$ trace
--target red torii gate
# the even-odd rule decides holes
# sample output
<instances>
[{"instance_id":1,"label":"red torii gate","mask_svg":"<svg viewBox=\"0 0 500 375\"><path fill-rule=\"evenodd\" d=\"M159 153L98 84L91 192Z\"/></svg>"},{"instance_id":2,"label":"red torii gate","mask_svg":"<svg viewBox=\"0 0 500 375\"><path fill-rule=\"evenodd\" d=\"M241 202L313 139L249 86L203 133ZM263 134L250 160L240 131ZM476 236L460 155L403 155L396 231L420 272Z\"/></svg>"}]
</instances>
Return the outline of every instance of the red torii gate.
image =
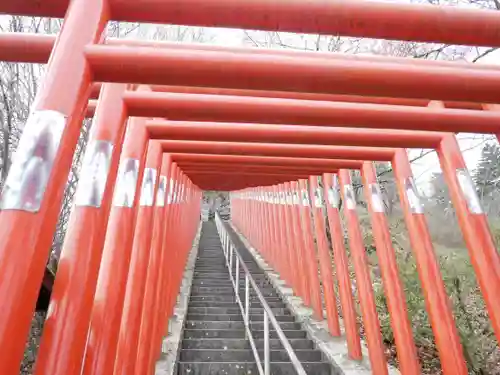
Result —
<instances>
[{"instance_id":1,"label":"red torii gate","mask_svg":"<svg viewBox=\"0 0 500 375\"><path fill-rule=\"evenodd\" d=\"M101 155L109 156L109 173L103 184L93 185L101 199L96 211L95 196L82 195L73 215L67 242L75 241L79 250L91 249L87 254L67 253L61 263L36 374L63 374L80 372L90 314L92 323L84 368L84 374L108 373L119 368L131 364L126 360L137 346L137 373L149 372L165 316L169 314L181 275L179 271L195 229L186 219L177 224L181 204L194 219L200 194L181 169L203 186L216 187L214 177L224 175L224 166L199 157L204 166L172 163L173 155L162 156L162 150L177 148L177 152L201 153L204 146L214 154L235 153L290 156L339 158L348 154L355 160L393 160L412 245L416 254L445 374L466 374L466 368L421 208L416 204L408 160L402 149L280 145L217 143L202 145L198 131L217 140L240 142L251 136L254 142L271 142L272 136L294 139L289 127L269 128L269 134L251 125L235 125L242 133L238 135L225 124L172 124L172 120L351 126L365 128L487 132L497 134L499 116L493 111L471 111L483 107L482 103L499 103L497 91L500 75L496 69L462 65L414 63L411 70L394 59L331 59L327 56L293 59L293 54L168 47L157 49L145 46L96 45L108 20L169 22L205 26L227 26L301 32L309 32L497 46L500 15L495 12L397 4L290 1L279 5L257 0L234 3L197 0L186 1L74 0L67 11L68 1L51 0L35 5L27 0L3 2L0 11L16 14L65 17L65 23L51 56L44 85L40 91L3 193L0 220L0 270L7 280L0 287L5 312L0 322L1 361L5 375L16 373L50 242L81 121L92 91L91 80L202 87L170 93L127 91L124 84L105 85L100 98L92 138ZM494 295L500 279L500 263L483 213L477 208L454 136L443 134L387 132L387 147L437 147L497 337L500 333L500 299ZM346 212L360 286L361 302L373 372L386 373L372 292L366 270L355 212L349 208ZM383 146L383 139L368 130L306 128L293 125L300 143L325 144L324 136L343 136L339 144ZM315 171L302 165L283 173L284 165L272 165L267 176L255 158L251 160L261 171L248 171L244 182L268 185L308 176ZM398 275L388 273L384 277L394 327L408 327ZM168 225L181 229L180 251L168 275L159 265L166 262L161 243L165 229L159 226L166 217ZM394 329L403 373L419 373L410 329ZM382 268L392 265L383 214L371 207L377 247L386 250ZM235 198L235 221L252 236L264 234L244 221L241 212L267 213L262 203L243 202ZM130 318L134 329L145 329L146 345L117 346L120 329ZM156 179L165 188L171 175L170 189L183 198L170 208L153 207ZM318 297L309 296L307 281L295 278L276 253L271 256L275 266L283 270L284 277L317 307ZM139 196L121 187L144 174L146 194L138 210L134 237L120 234L133 232L134 209ZM129 259L150 249L155 266L147 273L143 262L133 263L132 269L138 272L131 287L126 287ZM334 95L381 96L356 103L324 103L303 95ZM331 168L338 170L344 200L349 203L350 176L334 159ZM40 60L53 41L45 37L37 50L22 52L24 60ZM451 100L450 106L462 109L408 107L422 100ZM60 339L69 334L61 319L79 323L69 341L78 343L69 351ZM95 237L85 244L79 232L91 223L108 231L94 229ZM132 118L125 137L125 120L128 116L169 117L169 123ZM372 164L362 164L365 186L376 183ZM316 237L323 241L324 227L317 208L313 210ZM352 318L348 337L351 356L359 357ZM90 312L100 258L99 247L105 245L94 307ZM118 194L124 200L110 207L113 184L119 174ZM129 304L146 289L145 308L139 311ZM257 98L220 89L269 91ZM187 142L147 141L155 135L192 140ZM152 286L159 282L168 302L156 299ZM349 299L344 280L340 298L349 315ZM335 313L330 306L328 318L331 334L336 334ZM327 264L324 241L319 242L321 265ZM329 206L329 225L339 222ZM342 258L340 243L334 246L336 259ZM292 185L282 185L275 192L291 191ZM161 170L164 185L152 170ZM119 299L125 297L123 320ZM83 289L77 274L89 282ZM155 316L151 324L144 322L144 317ZM298 92L292 96L273 92ZM294 214L287 209L276 215ZM74 269L83 263L85 272ZM264 239L262 251L270 249ZM122 143L120 168L125 170L117 171ZM104 142L115 146L111 152ZM11 43L14 52L20 44Z\"/></svg>"},{"instance_id":2,"label":"red torii gate","mask_svg":"<svg viewBox=\"0 0 500 375\"><path fill-rule=\"evenodd\" d=\"M223 27L322 34L416 41L439 42L453 44L467 44L483 46L498 46L498 15L484 10L462 9L411 4L391 4L380 2L346 4L340 1L326 3L320 0L311 1L306 4L298 0L293 0L283 4L270 3L264 0L247 0L236 3L220 0L213 0L208 3L203 0L180 1L174 0L159 1L153 0L115 0L107 1L101 0L87 5L87 11L102 13L108 19L131 22L145 22L214 27ZM69 0L50 0L35 4L31 0L5 1L0 10L3 13L44 17L66 17Z\"/></svg>"}]
</instances>

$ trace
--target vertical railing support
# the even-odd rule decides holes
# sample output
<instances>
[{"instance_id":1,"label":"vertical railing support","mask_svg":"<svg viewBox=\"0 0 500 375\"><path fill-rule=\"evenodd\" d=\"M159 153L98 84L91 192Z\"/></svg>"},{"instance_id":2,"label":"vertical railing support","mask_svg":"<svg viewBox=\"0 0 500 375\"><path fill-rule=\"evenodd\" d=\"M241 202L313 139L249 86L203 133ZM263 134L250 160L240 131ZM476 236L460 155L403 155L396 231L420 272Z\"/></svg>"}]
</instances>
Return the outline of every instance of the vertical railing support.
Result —
<instances>
[{"instance_id":1,"label":"vertical railing support","mask_svg":"<svg viewBox=\"0 0 500 375\"><path fill-rule=\"evenodd\" d=\"M235 273L236 291L236 302L239 298L239 267L239 259L240 258L236 257L235 262Z\"/></svg>"},{"instance_id":2,"label":"vertical railing support","mask_svg":"<svg viewBox=\"0 0 500 375\"><path fill-rule=\"evenodd\" d=\"M250 302L250 291L249 284L250 284L248 275L245 275L245 320L247 325L249 325Z\"/></svg>"},{"instance_id":3,"label":"vertical railing support","mask_svg":"<svg viewBox=\"0 0 500 375\"><path fill-rule=\"evenodd\" d=\"M269 320L268 315L266 311L264 311L264 317L263 321L264 325L264 374L266 375L270 375L270 339Z\"/></svg>"}]
</instances>

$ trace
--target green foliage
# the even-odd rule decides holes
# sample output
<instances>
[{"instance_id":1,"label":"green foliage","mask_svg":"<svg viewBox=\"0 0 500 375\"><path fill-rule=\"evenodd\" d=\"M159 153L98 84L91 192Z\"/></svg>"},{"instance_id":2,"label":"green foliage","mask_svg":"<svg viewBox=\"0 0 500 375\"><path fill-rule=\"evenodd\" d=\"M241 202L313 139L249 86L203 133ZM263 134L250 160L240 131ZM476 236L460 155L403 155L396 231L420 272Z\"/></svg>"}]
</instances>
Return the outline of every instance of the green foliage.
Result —
<instances>
[{"instance_id":1,"label":"green foliage","mask_svg":"<svg viewBox=\"0 0 500 375\"><path fill-rule=\"evenodd\" d=\"M486 312L484 303L475 279L475 275L465 251L459 250L440 255L439 260L446 288L449 296L458 330L462 343L470 374L485 375L500 375L500 352ZM400 248L395 244L397 261L406 296L408 316L411 323L422 366L422 374L441 374L439 357L434 342L434 337L425 307L425 303L415 261L405 249ZM384 341L390 348L394 346L394 339L386 300L380 279L375 276L374 281L374 287L378 312ZM370 256L372 268L376 266L374 262L374 257ZM397 364L397 358L391 358L393 363Z\"/></svg>"},{"instance_id":2,"label":"green foliage","mask_svg":"<svg viewBox=\"0 0 500 375\"><path fill-rule=\"evenodd\" d=\"M435 248L450 303L464 350L464 354L469 368L469 374L480 375L500 375L500 350L495 337L486 311L485 304L476 281L475 274L467 253L463 246L452 247L436 243ZM389 223L398 267L406 298L408 318L410 320L423 374L441 374L441 367L432 329L430 324L416 263L411 250L402 218L391 217ZM393 331L383 286L368 213L358 210L359 219L362 230L366 253L370 268L379 320L389 362L394 365L398 365ZM491 222L493 236L500 241L500 220ZM349 264L352 281L356 279L352 264ZM346 240L346 249L350 258L350 249ZM446 233L446 228L439 224L440 230Z\"/></svg>"}]
</instances>

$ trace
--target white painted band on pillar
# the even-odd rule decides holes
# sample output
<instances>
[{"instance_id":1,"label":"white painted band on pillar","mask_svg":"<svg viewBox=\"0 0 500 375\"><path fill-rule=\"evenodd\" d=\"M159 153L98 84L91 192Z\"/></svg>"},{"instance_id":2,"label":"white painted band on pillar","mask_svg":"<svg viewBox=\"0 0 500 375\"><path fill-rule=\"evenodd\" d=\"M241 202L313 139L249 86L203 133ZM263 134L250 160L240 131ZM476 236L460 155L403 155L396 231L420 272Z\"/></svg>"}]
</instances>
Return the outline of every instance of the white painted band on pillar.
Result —
<instances>
[{"instance_id":1,"label":"white painted band on pillar","mask_svg":"<svg viewBox=\"0 0 500 375\"><path fill-rule=\"evenodd\" d=\"M302 189L301 191L302 199L302 205L306 207L310 206L310 202L309 195L306 189Z\"/></svg>"},{"instance_id":2,"label":"white painted band on pillar","mask_svg":"<svg viewBox=\"0 0 500 375\"><path fill-rule=\"evenodd\" d=\"M4 185L0 200L0 210L21 210L31 212L36 212L40 209L43 199L52 171L54 162L56 158L67 119L65 115L59 112L50 110L38 110L29 115L16 151L14 155L12 164Z\"/></svg>"},{"instance_id":3,"label":"white painted band on pillar","mask_svg":"<svg viewBox=\"0 0 500 375\"><path fill-rule=\"evenodd\" d=\"M139 159L128 158L121 160L114 192L113 202L113 206L131 208L133 205L135 197L139 170Z\"/></svg>"},{"instance_id":4,"label":"white painted band on pillar","mask_svg":"<svg viewBox=\"0 0 500 375\"><path fill-rule=\"evenodd\" d=\"M319 208L323 207L323 200L322 191L321 187L317 187L315 190L314 195L314 203L315 207Z\"/></svg>"},{"instance_id":5,"label":"white painted band on pillar","mask_svg":"<svg viewBox=\"0 0 500 375\"><path fill-rule=\"evenodd\" d=\"M469 210L471 214L479 215L484 213L472 179L467 169L466 168L456 169L456 174L461 191L467 204Z\"/></svg>"},{"instance_id":6,"label":"white painted band on pillar","mask_svg":"<svg viewBox=\"0 0 500 375\"><path fill-rule=\"evenodd\" d=\"M87 146L81 169L77 190L75 194L75 206L86 206L100 208L105 190L111 162L113 148L113 144L109 141L97 140L92 140Z\"/></svg>"},{"instance_id":7,"label":"white painted band on pillar","mask_svg":"<svg viewBox=\"0 0 500 375\"><path fill-rule=\"evenodd\" d=\"M170 178L169 193L168 191L167 204L169 205L173 203L174 193L174 185L175 183L173 178Z\"/></svg>"},{"instance_id":8,"label":"white painted band on pillar","mask_svg":"<svg viewBox=\"0 0 500 375\"><path fill-rule=\"evenodd\" d=\"M370 199L372 208L373 211L377 213L384 213L385 211L380 187L378 183L371 183L373 184L369 184Z\"/></svg>"},{"instance_id":9,"label":"white painted band on pillar","mask_svg":"<svg viewBox=\"0 0 500 375\"><path fill-rule=\"evenodd\" d=\"M351 184L345 184L344 187L344 195L345 205L346 209L351 210L355 210L356 206L356 202L353 188Z\"/></svg>"},{"instance_id":10,"label":"white painted band on pillar","mask_svg":"<svg viewBox=\"0 0 500 375\"><path fill-rule=\"evenodd\" d=\"M159 179L159 183L156 198L156 206L161 207L165 207L167 182L167 177L163 175L160 175Z\"/></svg>"},{"instance_id":11,"label":"white painted band on pillar","mask_svg":"<svg viewBox=\"0 0 500 375\"><path fill-rule=\"evenodd\" d=\"M424 206L421 200L420 195L417 188L415 183L413 177L409 177L404 180L405 191L410 207L410 211L414 214L424 214Z\"/></svg>"}]
</instances>

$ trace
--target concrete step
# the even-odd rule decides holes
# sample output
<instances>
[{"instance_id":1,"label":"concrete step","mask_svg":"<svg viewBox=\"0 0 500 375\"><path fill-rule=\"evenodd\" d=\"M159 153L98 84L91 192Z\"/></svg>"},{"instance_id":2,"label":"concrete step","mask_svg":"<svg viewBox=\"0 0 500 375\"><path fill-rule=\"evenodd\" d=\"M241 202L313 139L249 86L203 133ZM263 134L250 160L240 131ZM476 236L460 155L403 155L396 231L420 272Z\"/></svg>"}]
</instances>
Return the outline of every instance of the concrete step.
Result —
<instances>
[{"instance_id":1,"label":"concrete step","mask_svg":"<svg viewBox=\"0 0 500 375\"><path fill-rule=\"evenodd\" d=\"M191 295L190 302L227 302L235 302L235 297L234 292L233 294L221 295ZM279 297L269 297L265 298L266 302L279 302L283 303ZM251 296L250 301L253 302L257 302L260 300L255 296Z\"/></svg>"},{"instance_id":2,"label":"concrete step","mask_svg":"<svg viewBox=\"0 0 500 375\"><path fill-rule=\"evenodd\" d=\"M193 279L200 279L204 278L217 279L229 279L229 275L227 271L225 269L224 273L216 271L206 271L208 272L201 271L197 271L196 268L193 274Z\"/></svg>"},{"instance_id":3,"label":"concrete step","mask_svg":"<svg viewBox=\"0 0 500 375\"><path fill-rule=\"evenodd\" d=\"M215 302L213 301L209 302L199 301L195 301L191 300L189 303L189 308L200 307L218 307L223 308L230 307L228 308L234 307L238 307L237 302ZM266 301L270 308L277 308L286 309L286 305L282 302L278 301L274 302L268 302ZM259 308L262 306L260 302L251 302L251 308Z\"/></svg>"},{"instance_id":4,"label":"concrete step","mask_svg":"<svg viewBox=\"0 0 500 375\"><path fill-rule=\"evenodd\" d=\"M235 294L233 291L232 293L228 292L222 292L218 293L203 291L193 291L191 295L191 297L208 297L212 296L212 297L216 296L217 297L222 296L228 299L235 298ZM269 293L268 295L264 294L263 295L263 296L266 301L269 300L281 300L277 294L273 293L273 294ZM249 296L251 300L259 301L259 299L256 294L252 293ZM244 291L240 291L239 296L240 294L240 298L244 298Z\"/></svg>"},{"instance_id":5,"label":"concrete step","mask_svg":"<svg viewBox=\"0 0 500 375\"><path fill-rule=\"evenodd\" d=\"M182 349L180 355L180 361L187 362L252 362L254 359L254 355L252 351L248 349L240 349L236 350L232 349L223 350L207 349ZM295 353L300 361L311 362L318 362L322 361L322 355L320 351L316 350L296 350ZM273 362L290 362L288 354L283 350L270 350L270 360ZM260 349L259 355L262 360L264 357L264 352Z\"/></svg>"},{"instance_id":6,"label":"concrete step","mask_svg":"<svg viewBox=\"0 0 500 375\"><path fill-rule=\"evenodd\" d=\"M230 300L235 298L235 293L223 292L217 293L205 291L200 291L199 290L191 292L191 297L223 297ZM263 296L266 301L270 300L271 301L283 301L276 294L272 294L268 293L269 295L263 294ZM256 301L260 301L259 297L255 294L250 294L249 296L251 300ZM240 291L239 295L242 301L245 295L244 291Z\"/></svg>"},{"instance_id":7,"label":"concrete step","mask_svg":"<svg viewBox=\"0 0 500 375\"><path fill-rule=\"evenodd\" d=\"M227 314L223 315L215 314L196 314L188 312L186 319L189 320L195 320L218 321L243 321L243 318L241 314ZM294 317L290 315L276 315L275 317L277 321L286 321L291 322L295 321ZM258 321L262 320L262 315L258 315L250 314L250 321Z\"/></svg>"},{"instance_id":8,"label":"concrete step","mask_svg":"<svg viewBox=\"0 0 500 375\"><path fill-rule=\"evenodd\" d=\"M213 294L213 292L209 290L205 289L206 290L201 290L198 288L210 288L215 290L223 288L224 289L228 289L223 292L222 294L228 294L232 292L234 294L234 290L232 282L226 281L223 283L219 283L215 284L202 282L194 283L192 285L192 290L196 290L197 293L201 293L200 292L209 294Z\"/></svg>"},{"instance_id":9,"label":"concrete step","mask_svg":"<svg viewBox=\"0 0 500 375\"><path fill-rule=\"evenodd\" d=\"M233 286L233 285L230 279L215 279L201 278L199 279L194 279L192 284L193 286L218 287L223 286L221 287ZM266 280L255 281L259 288L272 288L272 285ZM245 283L244 279L239 282L240 289L245 289ZM253 289L251 285L248 286Z\"/></svg>"},{"instance_id":10,"label":"concrete step","mask_svg":"<svg viewBox=\"0 0 500 375\"><path fill-rule=\"evenodd\" d=\"M178 367L178 375L185 375L259 375L258 369L256 364L251 362L230 363L216 362L179 362ZM302 364L305 370L308 375L333 375L331 367L328 363L319 363L321 362L310 363L304 362ZM270 371L272 375L296 375L296 371L291 363L275 362L271 364Z\"/></svg>"},{"instance_id":11,"label":"concrete step","mask_svg":"<svg viewBox=\"0 0 500 375\"><path fill-rule=\"evenodd\" d=\"M239 307L196 307L188 306L188 314L241 314L241 311ZM290 315L290 311L285 308L271 308L274 315ZM250 308L250 315L264 314L264 308Z\"/></svg>"},{"instance_id":12,"label":"concrete step","mask_svg":"<svg viewBox=\"0 0 500 375\"><path fill-rule=\"evenodd\" d=\"M217 321L213 322L207 321L198 321L190 320L186 322L185 327L187 329L245 329L245 325L243 321ZM300 323L288 322L279 322L281 329L286 330L300 330L301 328ZM257 330L263 330L263 323L255 322L251 322L251 327Z\"/></svg>"},{"instance_id":13,"label":"concrete step","mask_svg":"<svg viewBox=\"0 0 500 375\"><path fill-rule=\"evenodd\" d=\"M259 375L250 344L246 336L244 321L239 308L214 222L204 222L202 229L198 257L196 261L190 296L177 368L177 373L184 375ZM322 362L323 358L321 351L315 349L313 342L307 338L307 334L295 320L281 298L248 251L242 247L241 252L245 265L249 269L266 301L271 308L280 326L305 368L308 374L321 375L333 375L330 364ZM295 375L296 373L285 350L274 329L270 325L271 375ZM263 359L264 338L263 307L252 289L250 295L251 310L250 315L250 328L256 347ZM245 286L244 274L241 272L238 286L240 298L244 298Z\"/></svg>"},{"instance_id":14,"label":"concrete step","mask_svg":"<svg viewBox=\"0 0 500 375\"><path fill-rule=\"evenodd\" d=\"M237 338L233 339L229 338L221 339L214 338L210 339L201 339L198 338L194 339L184 339L182 343L182 348L187 349L221 349L225 350L230 349L251 349L250 343L248 340ZM289 339L290 346L295 349L313 349L314 345L312 341L308 339L300 339ZM271 349L283 349L283 345L279 339L270 339L269 341ZM255 339L255 344L257 348L263 348L264 344L264 339Z\"/></svg>"},{"instance_id":15,"label":"concrete step","mask_svg":"<svg viewBox=\"0 0 500 375\"><path fill-rule=\"evenodd\" d=\"M232 285L226 286L209 286L193 285L191 289L192 293L209 294L234 294L234 289ZM269 287L259 288L262 295L267 296L277 296L276 292L270 285ZM244 293L245 289L240 287L240 293ZM253 290L249 293L255 295L255 291Z\"/></svg>"},{"instance_id":16,"label":"concrete step","mask_svg":"<svg viewBox=\"0 0 500 375\"><path fill-rule=\"evenodd\" d=\"M245 333L243 329L227 330L216 329L208 330L204 330L190 329L186 328L184 331L184 339L236 339L245 340Z\"/></svg>"},{"instance_id":17,"label":"concrete step","mask_svg":"<svg viewBox=\"0 0 500 375\"><path fill-rule=\"evenodd\" d=\"M303 338L307 338L307 335L305 331L301 330L283 330L283 332L287 338L292 338L296 339ZM251 329L252 333L252 336L256 339L264 339L264 332L263 330ZM270 329L270 337L273 338L279 338L277 334L274 330Z\"/></svg>"},{"instance_id":18,"label":"concrete step","mask_svg":"<svg viewBox=\"0 0 500 375\"><path fill-rule=\"evenodd\" d=\"M245 340L245 334L244 330L240 329L234 330L209 329L205 330L191 329L184 329L184 339L209 339L213 338L222 339L238 339ZM283 332L287 338L294 339L305 339L307 336L306 332L301 330L283 330ZM256 339L264 339L264 331L260 330L252 330L252 336ZM278 339L276 332L270 330L270 337L274 339Z\"/></svg>"}]
</instances>

